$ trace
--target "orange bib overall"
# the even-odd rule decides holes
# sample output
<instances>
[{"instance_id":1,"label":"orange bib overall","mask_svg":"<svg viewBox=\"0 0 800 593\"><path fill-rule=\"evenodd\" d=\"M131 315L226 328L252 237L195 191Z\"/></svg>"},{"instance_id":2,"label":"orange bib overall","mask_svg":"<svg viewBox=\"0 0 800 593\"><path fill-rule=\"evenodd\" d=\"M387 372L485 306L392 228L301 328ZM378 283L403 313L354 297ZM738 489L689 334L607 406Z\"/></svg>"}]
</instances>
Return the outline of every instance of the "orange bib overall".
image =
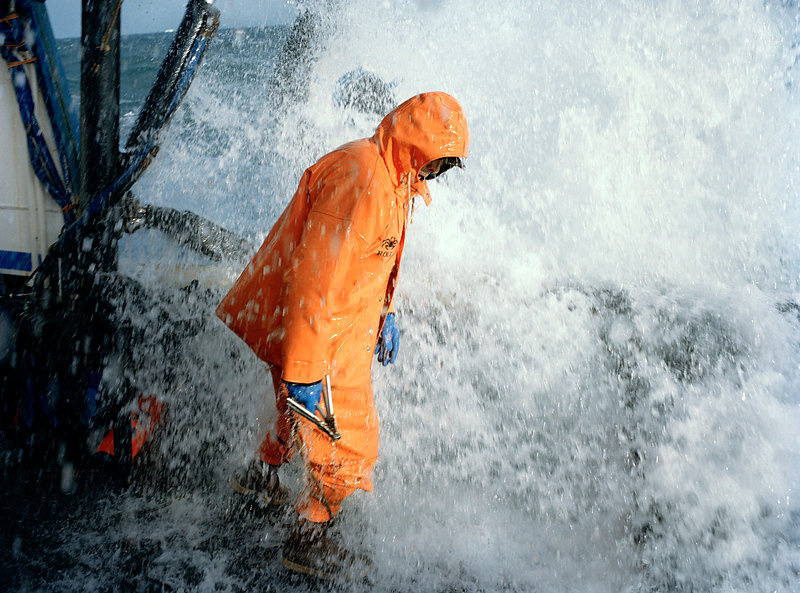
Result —
<instances>
[{"instance_id":1,"label":"orange bib overall","mask_svg":"<svg viewBox=\"0 0 800 593\"><path fill-rule=\"evenodd\" d=\"M426 182L418 180L418 171L429 161L443 157L465 157L469 146L466 121L458 103L446 93L424 93L406 101L384 118L373 137L352 142L329 153L304 172L294 196L247 267L217 309L217 316L271 366L279 414L274 430L268 434L258 453L265 462L275 465L288 461L296 445L300 447L309 472L311 487L298 503L300 515L314 521L326 521L336 514L342 500L356 489L372 490L371 471L377 459L379 427L371 385L371 363L380 330L392 303L405 236L410 197L419 193L428 204L430 199ZM323 379L330 376L334 409L342 439L334 443L308 421L290 418L281 382L312 383Z\"/></svg>"}]
</instances>

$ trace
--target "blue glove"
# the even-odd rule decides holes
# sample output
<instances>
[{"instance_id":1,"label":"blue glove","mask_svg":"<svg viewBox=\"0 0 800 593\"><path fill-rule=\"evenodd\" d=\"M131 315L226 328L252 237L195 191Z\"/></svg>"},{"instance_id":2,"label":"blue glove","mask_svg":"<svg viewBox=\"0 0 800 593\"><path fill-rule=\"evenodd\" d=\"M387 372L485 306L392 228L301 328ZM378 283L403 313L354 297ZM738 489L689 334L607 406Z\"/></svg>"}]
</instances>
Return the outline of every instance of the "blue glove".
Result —
<instances>
[{"instance_id":1,"label":"blue glove","mask_svg":"<svg viewBox=\"0 0 800 593\"><path fill-rule=\"evenodd\" d=\"M290 397L296 400L311 412L315 413L318 405L321 401L322 391L322 382L318 381L310 384L302 384L287 382L283 381Z\"/></svg>"},{"instance_id":2,"label":"blue glove","mask_svg":"<svg viewBox=\"0 0 800 593\"><path fill-rule=\"evenodd\" d=\"M375 351L378 356L378 361L384 366L394 363L397 357L399 346L400 333L395 321L395 313L390 313L386 317Z\"/></svg>"}]
</instances>

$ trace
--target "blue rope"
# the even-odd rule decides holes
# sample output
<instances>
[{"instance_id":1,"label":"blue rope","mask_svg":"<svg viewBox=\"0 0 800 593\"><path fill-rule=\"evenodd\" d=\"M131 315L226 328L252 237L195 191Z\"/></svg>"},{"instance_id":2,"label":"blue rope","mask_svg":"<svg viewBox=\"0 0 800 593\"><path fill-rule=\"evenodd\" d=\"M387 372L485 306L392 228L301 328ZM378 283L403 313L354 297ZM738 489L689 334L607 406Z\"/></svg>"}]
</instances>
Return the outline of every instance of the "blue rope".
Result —
<instances>
[{"instance_id":1,"label":"blue rope","mask_svg":"<svg viewBox=\"0 0 800 593\"><path fill-rule=\"evenodd\" d=\"M71 223L75 217L68 209L73 203L72 197L67 190L55 164L35 114L34 98L23 62L27 62L22 51L27 53L24 28L20 18L5 14L4 20L0 21L0 35L4 40L0 48L0 54L9 65L8 69L17 100L22 121L25 130L30 161L37 177L63 210L65 223Z\"/></svg>"}]
</instances>

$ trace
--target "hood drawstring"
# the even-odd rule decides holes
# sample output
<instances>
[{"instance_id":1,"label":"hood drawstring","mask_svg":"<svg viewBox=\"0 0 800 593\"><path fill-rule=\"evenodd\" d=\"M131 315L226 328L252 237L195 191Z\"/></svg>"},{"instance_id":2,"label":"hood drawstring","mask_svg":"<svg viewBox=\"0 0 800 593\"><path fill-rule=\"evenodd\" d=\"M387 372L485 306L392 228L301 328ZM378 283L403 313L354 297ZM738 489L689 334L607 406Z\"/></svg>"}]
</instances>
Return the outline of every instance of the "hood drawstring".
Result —
<instances>
[{"instance_id":1,"label":"hood drawstring","mask_svg":"<svg viewBox=\"0 0 800 593\"><path fill-rule=\"evenodd\" d=\"M411 189L411 180L412 174L410 171L407 176L407 205L410 201L409 224L413 223L413 214L415 205L415 201L416 193L412 196Z\"/></svg>"}]
</instances>

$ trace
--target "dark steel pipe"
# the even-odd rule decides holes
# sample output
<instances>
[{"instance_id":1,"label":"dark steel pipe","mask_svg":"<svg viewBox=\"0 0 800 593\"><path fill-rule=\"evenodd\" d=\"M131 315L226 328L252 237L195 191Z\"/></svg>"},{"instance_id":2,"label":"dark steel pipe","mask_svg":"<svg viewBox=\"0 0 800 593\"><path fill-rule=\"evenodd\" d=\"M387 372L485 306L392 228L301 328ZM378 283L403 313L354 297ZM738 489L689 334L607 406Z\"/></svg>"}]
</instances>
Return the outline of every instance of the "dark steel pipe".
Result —
<instances>
[{"instance_id":1,"label":"dark steel pipe","mask_svg":"<svg viewBox=\"0 0 800 593\"><path fill-rule=\"evenodd\" d=\"M120 40L121 0L82 0L82 15L81 102L80 166L81 176L81 189L79 203L81 210L85 209L91 199L113 182L119 170L119 99L120 77Z\"/></svg>"}]
</instances>

